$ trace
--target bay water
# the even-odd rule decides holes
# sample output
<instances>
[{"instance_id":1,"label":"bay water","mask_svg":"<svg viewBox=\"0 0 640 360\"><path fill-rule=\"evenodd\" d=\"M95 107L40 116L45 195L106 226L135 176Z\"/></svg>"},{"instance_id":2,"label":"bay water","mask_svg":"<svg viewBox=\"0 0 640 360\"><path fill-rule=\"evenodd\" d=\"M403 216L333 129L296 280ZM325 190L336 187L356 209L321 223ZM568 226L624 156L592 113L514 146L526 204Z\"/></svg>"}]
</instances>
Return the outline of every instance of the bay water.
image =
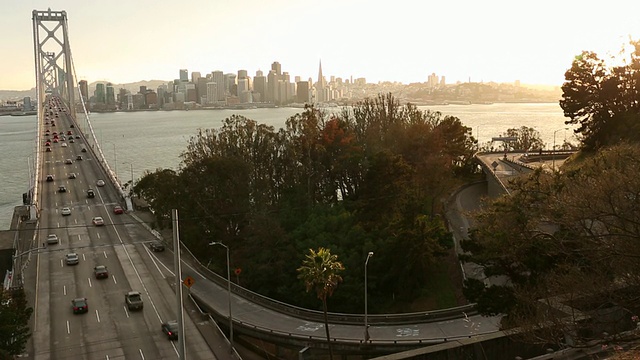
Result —
<instances>
[{"instance_id":1,"label":"bay water","mask_svg":"<svg viewBox=\"0 0 640 360\"><path fill-rule=\"evenodd\" d=\"M280 107L236 110L151 111L104 113L92 113L89 118L108 162L122 182L140 178L147 171L153 171L159 168L171 168L177 170L180 164L180 154L185 151L189 139L197 133L198 129L219 128L225 119L234 114L241 115L260 123L272 126L276 129L283 127L288 118L304 110L299 108ZM572 127L566 125L562 110L557 103L496 103L488 104L425 106L418 107L423 110L439 111L443 114L458 117L464 125L473 128L473 134L482 145L490 143L493 137L504 135L509 128L531 127L537 130L549 150L553 147L554 141L559 145L573 136ZM22 193L26 192L29 186L30 166L34 158L36 135L36 116L0 116L0 232L9 228L14 207L22 204ZM338 112L340 108L327 108L327 113ZM85 123L79 114L79 124Z\"/></svg>"}]
</instances>

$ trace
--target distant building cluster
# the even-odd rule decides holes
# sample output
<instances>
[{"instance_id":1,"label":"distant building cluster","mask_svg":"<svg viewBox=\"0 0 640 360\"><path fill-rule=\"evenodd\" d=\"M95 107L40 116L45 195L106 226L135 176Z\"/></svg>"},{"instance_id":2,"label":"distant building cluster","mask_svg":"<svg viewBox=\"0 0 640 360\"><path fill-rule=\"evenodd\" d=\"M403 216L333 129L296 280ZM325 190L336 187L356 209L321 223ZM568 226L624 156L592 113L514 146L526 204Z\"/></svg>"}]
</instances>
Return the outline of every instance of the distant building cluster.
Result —
<instances>
[{"instance_id":1,"label":"distant building cluster","mask_svg":"<svg viewBox=\"0 0 640 360\"><path fill-rule=\"evenodd\" d=\"M94 92L90 95L88 83L84 80L80 81L79 91L85 105L89 110L100 111L154 109L182 109L212 107L236 107L302 105L306 103L323 103L342 102L365 94L366 78L347 79L331 76L328 82L322 72L322 63L319 64L318 76L315 82L310 78L303 81L299 75L292 79L288 72L283 72L280 62L273 62L269 71L266 75L260 70L256 71L255 76L250 77L247 70L239 70L235 73L225 73L219 70L203 75L199 72L192 72L190 77L187 69L180 69L178 78L154 89L149 89L142 85L137 92L121 88L116 94L111 83L97 83Z\"/></svg>"}]
</instances>

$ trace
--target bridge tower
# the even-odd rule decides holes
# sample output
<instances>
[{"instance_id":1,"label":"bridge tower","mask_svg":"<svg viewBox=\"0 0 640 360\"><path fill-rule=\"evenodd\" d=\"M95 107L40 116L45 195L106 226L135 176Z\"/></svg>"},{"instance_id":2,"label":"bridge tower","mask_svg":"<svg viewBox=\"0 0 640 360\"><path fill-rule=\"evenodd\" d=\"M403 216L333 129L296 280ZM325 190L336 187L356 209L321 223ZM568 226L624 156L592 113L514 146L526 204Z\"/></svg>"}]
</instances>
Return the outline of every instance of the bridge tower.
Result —
<instances>
[{"instance_id":1,"label":"bridge tower","mask_svg":"<svg viewBox=\"0 0 640 360\"><path fill-rule=\"evenodd\" d=\"M32 10L36 83L37 100L39 105L38 120L42 120L41 109L48 94L58 95L64 101L72 117L75 118L75 109L74 90L75 86L71 53L68 37L67 16L66 11L53 11L49 9L45 11Z\"/></svg>"}]
</instances>

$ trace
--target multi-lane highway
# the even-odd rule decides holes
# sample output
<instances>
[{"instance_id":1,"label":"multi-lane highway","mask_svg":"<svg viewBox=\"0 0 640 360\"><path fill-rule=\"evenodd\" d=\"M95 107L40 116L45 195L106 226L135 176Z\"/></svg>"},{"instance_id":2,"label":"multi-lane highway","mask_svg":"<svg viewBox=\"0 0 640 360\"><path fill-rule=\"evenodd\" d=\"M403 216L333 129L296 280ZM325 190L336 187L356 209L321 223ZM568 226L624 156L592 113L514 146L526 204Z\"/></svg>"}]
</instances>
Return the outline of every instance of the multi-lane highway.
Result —
<instances>
[{"instance_id":1,"label":"multi-lane highway","mask_svg":"<svg viewBox=\"0 0 640 360\"><path fill-rule=\"evenodd\" d=\"M177 342L169 340L161 330L161 323L177 318L175 295L171 286L174 280L159 271L163 266L145 244L151 240L150 234L125 213L116 215L113 210L116 205L124 206L109 182L102 187L97 185L98 180L107 179L90 148L85 153L86 143L56 100L49 100L52 113L47 115L40 134L42 143L41 186L39 226L37 238L41 248L30 271L34 271L35 289L33 336L34 356L38 359L177 359ZM214 359L215 357L189 317L185 315L186 352L190 359ZM141 311L128 311L124 296L130 290L140 291L145 305ZM87 298L88 312L74 314L71 301L76 298ZM105 265L110 273L106 279L96 279L93 268L98 265ZM65 255L74 252L80 257L77 265L67 265ZM56 234L60 243L46 244L49 234ZM91 221L95 217L102 217L105 225L97 226ZM67 206L71 211L70 215L63 215L61 210ZM95 198L86 196L89 189L94 190ZM53 176L53 181L46 181L48 175ZM61 192L61 185L67 191Z\"/></svg>"}]
</instances>

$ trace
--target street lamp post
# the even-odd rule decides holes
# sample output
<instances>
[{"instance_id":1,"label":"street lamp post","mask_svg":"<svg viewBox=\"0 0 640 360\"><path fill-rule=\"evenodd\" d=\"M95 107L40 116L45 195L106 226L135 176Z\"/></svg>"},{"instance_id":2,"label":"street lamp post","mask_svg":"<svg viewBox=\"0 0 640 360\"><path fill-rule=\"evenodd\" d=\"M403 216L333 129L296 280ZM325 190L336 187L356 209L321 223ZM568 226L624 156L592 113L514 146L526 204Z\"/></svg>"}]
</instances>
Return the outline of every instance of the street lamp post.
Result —
<instances>
[{"instance_id":1,"label":"street lamp post","mask_svg":"<svg viewBox=\"0 0 640 360\"><path fill-rule=\"evenodd\" d=\"M552 160L552 167L555 172L555 167L556 149L556 133L559 131L565 130L565 131L569 129L565 127L565 128L558 129L554 131L553 136L553 144L552 155L553 153Z\"/></svg>"},{"instance_id":2,"label":"street lamp post","mask_svg":"<svg viewBox=\"0 0 640 360\"><path fill-rule=\"evenodd\" d=\"M365 307L364 324L365 328L364 336L365 342L369 341L368 322L368 302L367 281L367 267L369 259L373 256L374 252L369 252L365 261L365 281L364 285Z\"/></svg>"},{"instance_id":3,"label":"street lamp post","mask_svg":"<svg viewBox=\"0 0 640 360\"><path fill-rule=\"evenodd\" d=\"M133 163L127 162L123 162L124 165L129 164L130 166L131 180L130 187L131 191L133 189L134 181Z\"/></svg>"},{"instance_id":4,"label":"street lamp post","mask_svg":"<svg viewBox=\"0 0 640 360\"><path fill-rule=\"evenodd\" d=\"M230 340L230 352L233 353L233 322L232 318L231 295L231 286L230 267L229 254L229 250L228 246L220 242L210 242L209 244L210 246L217 245L223 246L226 250L227 273L228 301L229 322Z\"/></svg>"}]
</instances>

